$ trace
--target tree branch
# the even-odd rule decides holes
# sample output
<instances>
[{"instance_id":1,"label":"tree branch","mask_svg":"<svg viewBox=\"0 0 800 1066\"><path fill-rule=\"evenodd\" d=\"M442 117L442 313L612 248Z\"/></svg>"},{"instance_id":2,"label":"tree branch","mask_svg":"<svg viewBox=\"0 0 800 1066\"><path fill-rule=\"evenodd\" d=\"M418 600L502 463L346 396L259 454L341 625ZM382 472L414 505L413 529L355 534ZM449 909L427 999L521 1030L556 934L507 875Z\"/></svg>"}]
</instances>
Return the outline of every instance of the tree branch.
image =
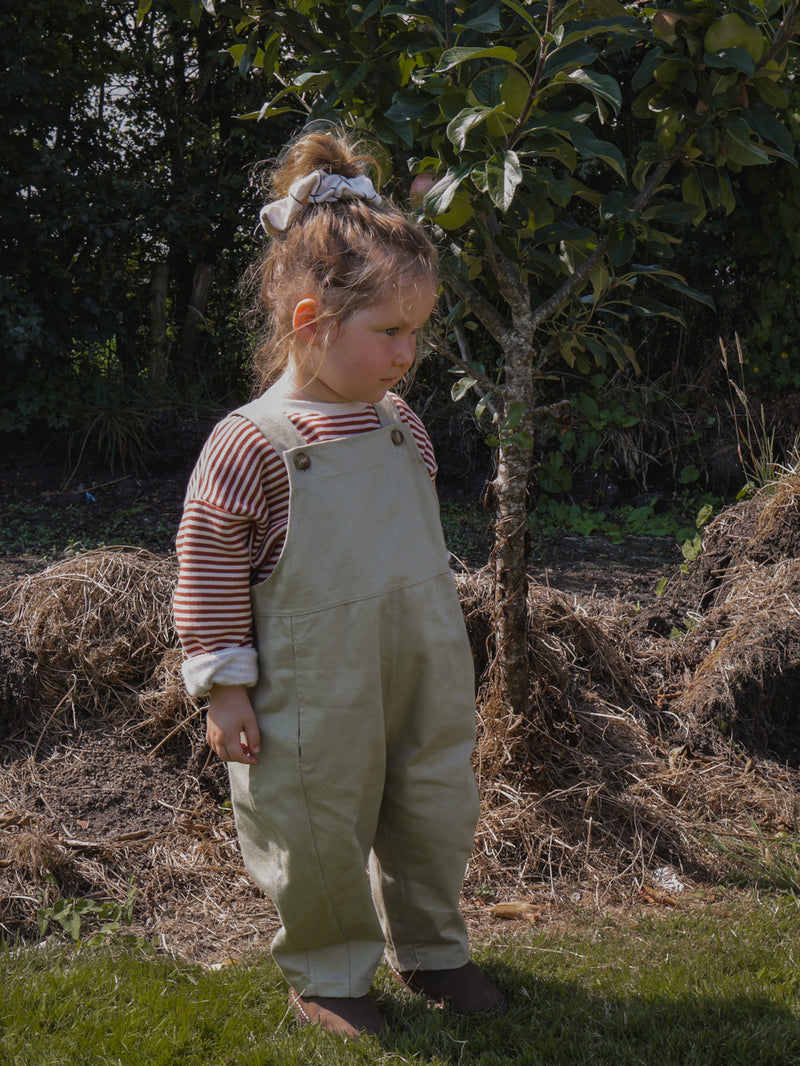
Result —
<instances>
[{"instance_id":1,"label":"tree branch","mask_svg":"<svg viewBox=\"0 0 800 1066\"><path fill-rule=\"evenodd\" d=\"M511 148L520 135L522 126L527 118L533 105L540 84L543 76L547 55L545 37L551 32L554 15L554 5L553 0L548 0L548 6L544 31L541 37L536 69L533 76L527 100L518 118L505 143L505 149Z\"/></svg>"},{"instance_id":2,"label":"tree branch","mask_svg":"<svg viewBox=\"0 0 800 1066\"><path fill-rule=\"evenodd\" d=\"M480 294L470 282L457 276L451 272L447 272L446 280L456 294L467 302L473 312L505 352L517 350L522 347L530 349L530 338L523 336L506 322L490 301Z\"/></svg>"},{"instance_id":3,"label":"tree branch","mask_svg":"<svg viewBox=\"0 0 800 1066\"><path fill-rule=\"evenodd\" d=\"M797 21L800 16L800 10L797 0L793 0L789 6L772 40L768 49L756 66L756 70L763 68L771 60L788 44L789 40L793 37Z\"/></svg>"},{"instance_id":4,"label":"tree branch","mask_svg":"<svg viewBox=\"0 0 800 1066\"><path fill-rule=\"evenodd\" d=\"M555 293L537 308L532 317L532 329L537 329L545 321L554 316L563 304L584 282L594 267L604 257L610 238L610 231L598 243L595 249ZM683 155L683 149L694 131L688 125L677 137L672 152L655 169L634 201L632 211L640 213L659 189L664 178L671 168Z\"/></svg>"},{"instance_id":5,"label":"tree branch","mask_svg":"<svg viewBox=\"0 0 800 1066\"><path fill-rule=\"evenodd\" d=\"M486 244L486 253L493 273L498 282L501 293L511 311L512 321L515 327L518 321L527 319L530 315L530 300L528 291L522 284L519 274L509 260L496 249L493 239L493 233L499 232L499 225L495 217L484 217L487 226L488 236Z\"/></svg>"},{"instance_id":6,"label":"tree branch","mask_svg":"<svg viewBox=\"0 0 800 1066\"><path fill-rule=\"evenodd\" d=\"M459 351L459 356L454 355L448 346L444 348L444 354L447 359L462 370L466 370L476 381L476 388L487 408L493 416L497 415L497 408L491 401L486 399L489 393L502 393L502 389L498 388L496 383L476 367L470 357L469 345L459 318L453 322L453 328ZM455 306L452 291L446 288L445 295L449 313L453 312Z\"/></svg>"}]
</instances>

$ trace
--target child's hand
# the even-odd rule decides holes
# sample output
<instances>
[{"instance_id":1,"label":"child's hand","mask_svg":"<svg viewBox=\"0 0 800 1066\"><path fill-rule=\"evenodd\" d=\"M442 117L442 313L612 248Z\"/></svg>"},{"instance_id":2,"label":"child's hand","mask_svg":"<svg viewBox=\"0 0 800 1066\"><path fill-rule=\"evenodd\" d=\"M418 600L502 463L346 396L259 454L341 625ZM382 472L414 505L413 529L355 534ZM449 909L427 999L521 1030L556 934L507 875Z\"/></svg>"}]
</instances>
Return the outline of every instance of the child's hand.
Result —
<instances>
[{"instance_id":1,"label":"child's hand","mask_svg":"<svg viewBox=\"0 0 800 1066\"><path fill-rule=\"evenodd\" d=\"M260 750L260 737L255 716L247 690L244 686L213 686L209 695L206 740L222 761L255 764Z\"/></svg>"}]
</instances>

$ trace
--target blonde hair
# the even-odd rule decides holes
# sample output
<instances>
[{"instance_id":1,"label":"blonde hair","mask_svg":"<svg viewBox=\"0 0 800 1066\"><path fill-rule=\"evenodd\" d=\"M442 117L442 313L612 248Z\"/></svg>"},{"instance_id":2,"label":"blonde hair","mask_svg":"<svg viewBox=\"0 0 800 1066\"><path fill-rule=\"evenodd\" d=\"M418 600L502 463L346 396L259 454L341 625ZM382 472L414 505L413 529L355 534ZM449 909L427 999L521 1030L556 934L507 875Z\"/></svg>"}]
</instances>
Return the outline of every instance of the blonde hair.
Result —
<instances>
[{"instance_id":1,"label":"blonde hair","mask_svg":"<svg viewBox=\"0 0 800 1066\"><path fill-rule=\"evenodd\" d=\"M410 279L436 283L437 251L423 230L385 197L379 206L357 198L307 204L286 231L270 237L263 256L249 269L243 285L250 298L250 319L260 327L252 362L258 388L263 388L282 373L297 352L297 338L293 331L293 311L303 297L314 296L323 310L318 321L318 335L324 345L349 316L381 299L399 281ZM262 184L269 200L283 198L293 182L316 170L351 178L367 174L378 187L381 172L373 157L359 151L360 146L347 131L306 132L293 141Z\"/></svg>"}]
</instances>

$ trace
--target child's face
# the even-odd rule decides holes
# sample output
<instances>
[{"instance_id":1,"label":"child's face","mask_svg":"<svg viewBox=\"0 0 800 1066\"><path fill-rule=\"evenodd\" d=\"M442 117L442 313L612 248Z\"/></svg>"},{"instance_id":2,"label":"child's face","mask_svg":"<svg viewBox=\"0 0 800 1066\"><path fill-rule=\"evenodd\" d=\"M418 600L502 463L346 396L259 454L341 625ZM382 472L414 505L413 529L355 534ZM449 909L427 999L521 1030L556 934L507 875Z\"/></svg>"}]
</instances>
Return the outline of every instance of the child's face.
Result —
<instances>
[{"instance_id":1,"label":"child's face","mask_svg":"<svg viewBox=\"0 0 800 1066\"><path fill-rule=\"evenodd\" d=\"M333 339L324 347L311 341L307 356L294 373L305 397L330 404L352 401L376 403L409 371L415 359L418 333L429 319L436 299L435 285L429 279L403 279L375 304L355 312L334 331ZM313 337L313 322L304 328ZM296 323L301 304L295 311ZM316 307L315 301L303 302Z\"/></svg>"}]
</instances>

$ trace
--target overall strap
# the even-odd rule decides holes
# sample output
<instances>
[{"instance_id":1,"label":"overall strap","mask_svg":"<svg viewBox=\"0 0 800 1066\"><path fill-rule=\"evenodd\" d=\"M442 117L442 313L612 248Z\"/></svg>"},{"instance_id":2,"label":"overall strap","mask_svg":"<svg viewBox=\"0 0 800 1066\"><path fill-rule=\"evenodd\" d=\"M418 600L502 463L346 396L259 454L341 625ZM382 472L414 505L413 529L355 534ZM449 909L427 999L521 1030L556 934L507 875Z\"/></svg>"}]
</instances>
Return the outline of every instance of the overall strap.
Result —
<instances>
[{"instance_id":1,"label":"overall strap","mask_svg":"<svg viewBox=\"0 0 800 1066\"><path fill-rule=\"evenodd\" d=\"M283 392L278 381L258 398L232 412L235 415L245 418L256 426L273 447L276 452L281 455L294 448L307 446L307 442L295 425L283 411ZM398 408L388 396L374 406L382 428L402 422Z\"/></svg>"},{"instance_id":2,"label":"overall strap","mask_svg":"<svg viewBox=\"0 0 800 1066\"><path fill-rule=\"evenodd\" d=\"M402 422L397 405L387 396L374 406L382 427Z\"/></svg>"},{"instance_id":3,"label":"overall strap","mask_svg":"<svg viewBox=\"0 0 800 1066\"><path fill-rule=\"evenodd\" d=\"M283 411L283 392L278 381L258 398L232 412L250 421L264 436L270 443L276 452L281 455L293 448L307 445L307 443L301 433Z\"/></svg>"}]
</instances>

